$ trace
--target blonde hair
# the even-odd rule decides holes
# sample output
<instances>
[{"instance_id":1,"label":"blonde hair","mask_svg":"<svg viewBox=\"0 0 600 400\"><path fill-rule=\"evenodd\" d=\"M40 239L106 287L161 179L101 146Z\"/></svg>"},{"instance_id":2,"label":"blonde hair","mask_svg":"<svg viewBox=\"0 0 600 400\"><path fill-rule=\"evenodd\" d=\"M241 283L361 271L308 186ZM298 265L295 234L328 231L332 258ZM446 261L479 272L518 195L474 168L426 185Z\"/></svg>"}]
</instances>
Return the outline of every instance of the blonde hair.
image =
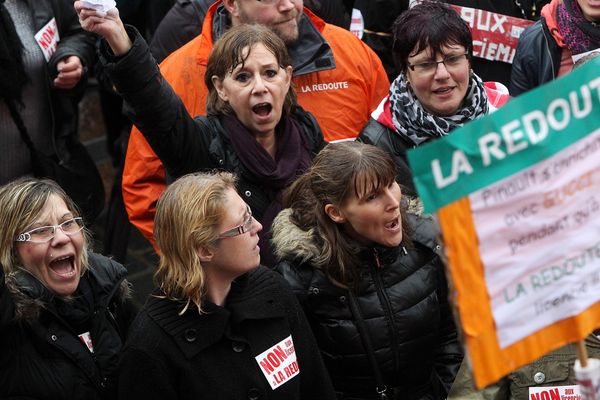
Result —
<instances>
[{"instance_id":1,"label":"blonde hair","mask_svg":"<svg viewBox=\"0 0 600 400\"><path fill-rule=\"evenodd\" d=\"M167 299L186 302L180 314L185 312L192 303L202 313L202 299L205 293L205 274L197 251L200 246L213 246L219 237L219 227L225 213L224 204L226 193L229 189L235 189L235 176L228 172L214 172L212 173L194 173L182 177L168 187L159 198L154 226L154 237L160 251L159 267L154 277L156 284L162 289Z\"/></svg>"},{"instance_id":2,"label":"blonde hair","mask_svg":"<svg viewBox=\"0 0 600 400\"><path fill-rule=\"evenodd\" d=\"M81 216L78 208L72 200L56 182L46 179L22 178L0 187L0 236L0 262L6 275L12 274L25 267L19 261L15 240L18 235L28 230L43 211L50 197L54 194L64 201L69 211L76 217ZM87 248L90 241L90 234L85 228L82 232L83 238L83 247L80 262L82 275L88 268L88 253Z\"/></svg>"}]
</instances>

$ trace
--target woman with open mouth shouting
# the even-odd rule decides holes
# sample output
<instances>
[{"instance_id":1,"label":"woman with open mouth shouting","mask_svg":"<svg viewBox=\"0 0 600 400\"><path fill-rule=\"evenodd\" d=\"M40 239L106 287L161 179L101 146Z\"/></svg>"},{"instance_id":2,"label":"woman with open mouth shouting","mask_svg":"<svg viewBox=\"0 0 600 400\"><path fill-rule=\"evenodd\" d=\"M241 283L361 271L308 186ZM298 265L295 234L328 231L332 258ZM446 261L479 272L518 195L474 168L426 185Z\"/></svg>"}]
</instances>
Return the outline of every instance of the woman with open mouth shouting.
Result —
<instances>
[{"instance_id":1,"label":"woman with open mouth shouting","mask_svg":"<svg viewBox=\"0 0 600 400\"><path fill-rule=\"evenodd\" d=\"M172 179L195 171L219 168L235 173L239 178L238 192L250 206L254 215L265 227L261 240L262 263L269 265L272 260L269 242L271 221L281 209L280 198L281 191L294 181L296 177L308 168L314 155L325 145L322 133L314 117L297 106L295 91L291 86L292 67L285 45L281 39L264 26L246 25L231 28L216 43L209 58L204 81L209 90L207 102L207 116L191 118L182 102L162 76L143 39L133 27L123 27L116 8L110 10L106 16L98 16L94 10L83 8L81 2L75 1L75 8L84 29L100 34L105 38L100 47L101 60L118 91L132 110L130 117L160 158Z\"/></svg>"},{"instance_id":2,"label":"woman with open mouth shouting","mask_svg":"<svg viewBox=\"0 0 600 400\"><path fill-rule=\"evenodd\" d=\"M380 147L392 156L398 168L397 180L403 187L406 193L412 196L416 194L411 171L405 154L410 149L449 134L453 130L496 109L509 100L508 89L499 82L483 82L471 69L471 59L473 51L473 41L469 27L456 11L446 4L432 1L424 1L399 16L394 25L394 59L402 72L391 84L389 94L384 98L359 136L357 140Z\"/></svg>"},{"instance_id":3,"label":"woman with open mouth shouting","mask_svg":"<svg viewBox=\"0 0 600 400\"><path fill-rule=\"evenodd\" d=\"M462 352L449 306L447 285L436 239L436 231L431 220L407 211L407 206L395 177L395 166L389 155L374 146L353 142L329 144L315 159L313 166L291 186L283 201L288 208L281 212L273 223L273 242L276 256L282 260L276 267L296 293L307 315L339 399L444 399L453 381L462 359Z\"/></svg>"},{"instance_id":4,"label":"woman with open mouth shouting","mask_svg":"<svg viewBox=\"0 0 600 400\"><path fill-rule=\"evenodd\" d=\"M129 285L125 279L126 269L108 258L88 252L89 238L75 204L54 181L30 179L13 181L0 188L0 334L0 398L71 399L116 399L116 379L118 359L128 328L136 312L129 295Z\"/></svg>"}]
</instances>

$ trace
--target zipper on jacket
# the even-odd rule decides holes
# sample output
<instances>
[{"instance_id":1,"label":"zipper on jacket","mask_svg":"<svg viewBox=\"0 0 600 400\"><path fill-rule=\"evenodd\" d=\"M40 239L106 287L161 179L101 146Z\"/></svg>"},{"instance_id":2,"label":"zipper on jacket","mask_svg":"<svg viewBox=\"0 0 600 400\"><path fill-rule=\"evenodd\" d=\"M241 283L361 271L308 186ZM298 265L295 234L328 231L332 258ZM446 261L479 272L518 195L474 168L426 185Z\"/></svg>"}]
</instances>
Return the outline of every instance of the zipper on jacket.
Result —
<instances>
[{"instance_id":1,"label":"zipper on jacket","mask_svg":"<svg viewBox=\"0 0 600 400\"><path fill-rule=\"evenodd\" d=\"M372 273L375 286L385 317L388 322L388 329L390 337L391 347L394 363L394 371L399 374L399 360L398 341L395 324L395 321L393 313L393 308L385 289L385 285L381 276L382 267L377 249L373 249L375 263L375 267L372 267Z\"/></svg>"}]
</instances>

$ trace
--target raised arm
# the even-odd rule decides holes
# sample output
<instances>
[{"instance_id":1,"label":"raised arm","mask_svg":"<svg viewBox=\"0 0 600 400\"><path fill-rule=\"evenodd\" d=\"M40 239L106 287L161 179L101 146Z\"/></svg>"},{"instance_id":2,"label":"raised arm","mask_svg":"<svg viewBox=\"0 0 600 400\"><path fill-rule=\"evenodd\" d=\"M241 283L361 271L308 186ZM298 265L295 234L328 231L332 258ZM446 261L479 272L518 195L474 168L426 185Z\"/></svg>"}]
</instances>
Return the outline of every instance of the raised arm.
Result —
<instances>
[{"instance_id":1,"label":"raised arm","mask_svg":"<svg viewBox=\"0 0 600 400\"><path fill-rule=\"evenodd\" d=\"M105 39L111 48L115 56L121 56L127 53L132 48L132 43L119 16L118 8L113 8L105 14L100 13L95 10L83 7L81 1L75 1L74 6L79 18L80 23L84 30L100 35Z\"/></svg>"}]
</instances>

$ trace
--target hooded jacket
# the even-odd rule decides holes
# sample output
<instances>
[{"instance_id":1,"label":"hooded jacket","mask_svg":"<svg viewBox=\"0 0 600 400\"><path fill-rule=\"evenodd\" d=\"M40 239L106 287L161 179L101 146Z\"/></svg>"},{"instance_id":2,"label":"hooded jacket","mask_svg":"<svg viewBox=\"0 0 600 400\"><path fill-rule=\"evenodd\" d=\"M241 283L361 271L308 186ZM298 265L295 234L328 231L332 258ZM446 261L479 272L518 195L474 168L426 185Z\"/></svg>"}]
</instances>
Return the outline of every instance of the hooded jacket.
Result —
<instances>
[{"instance_id":1,"label":"hooded jacket","mask_svg":"<svg viewBox=\"0 0 600 400\"><path fill-rule=\"evenodd\" d=\"M305 9L299 25L300 36L296 44L287 48L293 63L293 79L298 95L298 103L317 118L326 140L331 141L354 138L367 121L370 113L388 91L389 82L380 61L372 50L346 30L323 22L310 11ZM214 42L229 26L229 16L219 0L211 6L205 18L201 34L168 57L161 65L161 72L183 102L189 114L193 116L204 115L206 99L208 91L204 83L204 76L209 55ZM156 210L156 201L166 186L166 178L164 168L159 159L138 130L134 128L130 136L123 174L123 197L130 220L152 244L153 221Z\"/></svg>"},{"instance_id":2,"label":"hooded jacket","mask_svg":"<svg viewBox=\"0 0 600 400\"><path fill-rule=\"evenodd\" d=\"M119 354L130 323L133 319L135 310L129 298L129 285L124 279L126 272L124 267L103 256L89 253L89 269L81 278L79 286L89 285L92 302L90 310L91 314L86 324L93 346L93 353L78 336L81 332L64 320L63 315L71 313L72 304L55 298L36 278L24 271L5 277L0 267L0 398L66 399L114 399L116 394L116 375ZM59 312L59 306L66 310Z\"/></svg>"},{"instance_id":3,"label":"hooded jacket","mask_svg":"<svg viewBox=\"0 0 600 400\"><path fill-rule=\"evenodd\" d=\"M397 182L402 185L403 192L409 196L416 196L417 194L412 178L412 172L408 163L407 156L407 151L415 147L415 144L407 138L397 133L393 123L390 107L389 97L387 95L372 113L371 118L358 137L357 141L373 145L382 149L391 155L397 167ZM493 82L485 82L484 86L489 102L489 112L492 112L506 103L509 98L505 85Z\"/></svg>"},{"instance_id":4,"label":"hooded jacket","mask_svg":"<svg viewBox=\"0 0 600 400\"><path fill-rule=\"evenodd\" d=\"M509 91L511 96L517 96L527 91L557 78L559 72L564 44L558 28L557 17L557 8L560 0L553 0L552 2L544 6L542 10L542 17L535 23L524 30L520 37L513 62Z\"/></svg>"},{"instance_id":5,"label":"hooded jacket","mask_svg":"<svg viewBox=\"0 0 600 400\"><path fill-rule=\"evenodd\" d=\"M441 248L434 238L433 221L408 213L414 247L388 248L373 245L360 251L360 284L353 291L362 314L383 379L395 399L423 399L444 398L454 379L463 357L448 301L447 285L442 264L437 253ZM376 383L372 369L361 340L361 336L349 305L349 291L331 283L316 260L320 252L312 230L304 231L290 221L291 209L280 212L273 226L273 243L280 262L276 268L292 288L306 313L336 390L348 398L375 398Z\"/></svg>"}]
</instances>

